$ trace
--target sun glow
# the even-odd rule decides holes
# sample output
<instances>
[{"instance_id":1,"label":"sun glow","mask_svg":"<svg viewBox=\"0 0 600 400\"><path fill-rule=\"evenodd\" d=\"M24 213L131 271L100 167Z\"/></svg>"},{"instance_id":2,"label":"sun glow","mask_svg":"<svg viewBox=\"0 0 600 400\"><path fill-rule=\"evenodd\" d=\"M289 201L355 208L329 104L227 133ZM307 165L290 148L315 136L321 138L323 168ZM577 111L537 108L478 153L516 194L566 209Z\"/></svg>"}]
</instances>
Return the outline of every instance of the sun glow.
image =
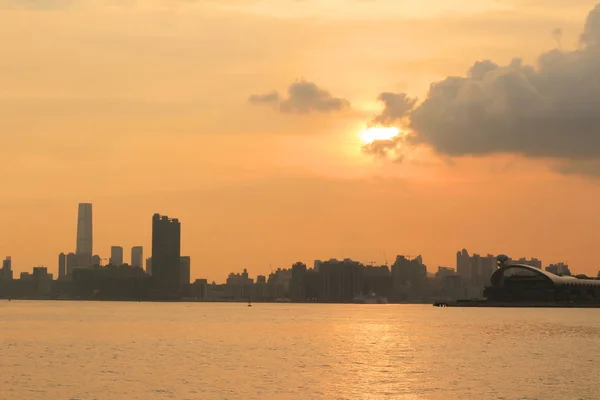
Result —
<instances>
[{"instance_id":1,"label":"sun glow","mask_svg":"<svg viewBox=\"0 0 600 400\"><path fill-rule=\"evenodd\" d=\"M399 129L395 127L373 127L362 130L359 135L362 142L366 144L369 144L379 140L390 140L395 137L400 133Z\"/></svg>"}]
</instances>

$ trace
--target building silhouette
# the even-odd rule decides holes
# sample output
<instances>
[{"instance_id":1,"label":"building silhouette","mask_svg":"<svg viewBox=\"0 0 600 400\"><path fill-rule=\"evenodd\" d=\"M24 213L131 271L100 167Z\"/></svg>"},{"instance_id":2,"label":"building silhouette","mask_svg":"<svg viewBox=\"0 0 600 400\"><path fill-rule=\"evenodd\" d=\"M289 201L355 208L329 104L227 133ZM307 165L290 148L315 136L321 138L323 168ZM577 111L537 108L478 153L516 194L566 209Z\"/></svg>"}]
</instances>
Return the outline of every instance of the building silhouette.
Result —
<instances>
[{"instance_id":1,"label":"building silhouette","mask_svg":"<svg viewBox=\"0 0 600 400\"><path fill-rule=\"evenodd\" d=\"M77 259L77 267L87 267L91 266L93 251L93 236L92 213L92 204L88 203L80 203L78 207L77 239L76 251Z\"/></svg>"},{"instance_id":2,"label":"building silhouette","mask_svg":"<svg viewBox=\"0 0 600 400\"><path fill-rule=\"evenodd\" d=\"M70 277L71 277L75 268L78 267L77 259L77 255L74 253L68 253L66 257L66 275Z\"/></svg>"},{"instance_id":3,"label":"building silhouette","mask_svg":"<svg viewBox=\"0 0 600 400\"><path fill-rule=\"evenodd\" d=\"M398 255L391 269L391 276L394 293L396 300L404 301L407 300L413 300L421 295L427 280L427 271L421 256L411 259L403 255Z\"/></svg>"},{"instance_id":4,"label":"building silhouette","mask_svg":"<svg viewBox=\"0 0 600 400\"><path fill-rule=\"evenodd\" d=\"M190 284L191 274L191 260L190 256L181 256L180 259L180 285L188 285Z\"/></svg>"},{"instance_id":5,"label":"building silhouette","mask_svg":"<svg viewBox=\"0 0 600 400\"><path fill-rule=\"evenodd\" d=\"M551 264L546 267L546 271L547 271L556 275L563 276L570 276L571 272L568 265L563 262L560 262L555 264Z\"/></svg>"},{"instance_id":6,"label":"building silhouette","mask_svg":"<svg viewBox=\"0 0 600 400\"><path fill-rule=\"evenodd\" d=\"M8 256L3 260L2 264L2 268L0 272L1 276L2 279L7 280L12 280L13 278L12 264L12 260L10 256Z\"/></svg>"},{"instance_id":7,"label":"building silhouette","mask_svg":"<svg viewBox=\"0 0 600 400\"><path fill-rule=\"evenodd\" d=\"M150 257L146 258L146 269L145 271L148 276L152 276L152 259L153 258Z\"/></svg>"},{"instance_id":8,"label":"building silhouette","mask_svg":"<svg viewBox=\"0 0 600 400\"><path fill-rule=\"evenodd\" d=\"M143 247L141 246L133 246L131 250L131 260L130 265L134 267L138 267L143 268Z\"/></svg>"},{"instance_id":9,"label":"building silhouette","mask_svg":"<svg viewBox=\"0 0 600 400\"><path fill-rule=\"evenodd\" d=\"M123 247L119 246L112 246L111 249L110 264L115 266L119 266L123 265Z\"/></svg>"},{"instance_id":10,"label":"building silhouette","mask_svg":"<svg viewBox=\"0 0 600 400\"><path fill-rule=\"evenodd\" d=\"M345 259L341 262L336 259L323 262L319 265L320 283L319 298L325 302L352 302L355 297L361 294L362 284L360 270L361 265L357 262L350 259Z\"/></svg>"},{"instance_id":11,"label":"building silhouette","mask_svg":"<svg viewBox=\"0 0 600 400\"><path fill-rule=\"evenodd\" d=\"M471 257L466 249L461 249L463 250L457 252L456 271L457 275L461 277L463 281L467 282L471 280Z\"/></svg>"},{"instance_id":12,"label":"building silhouette","mask_svg":"<svg viewBox=\"0 0 600 400\"><path fill-rule=\"evenodd\" d=\"M158 213L153 215L152 226L152 273L154 288L158 297L180 297L181 268L180 265L180 249L181 227L180 222L176 219L171 219L167 216L162 216Z\"/></svg>"},{"instance_id":13,"label":"building silhouette","mask_svg":"<svg viewBox=\"0 0 600 400\"><path fill-rule=\"evenodd\" d=\"M102 261L101 257L98 255L94 255L92 258L92 266L94 267L98 267L102 265L101 261Z\"/></svg>"},{"instance_id":14,"label":"building silhouette","mask_svg":"<svg viewBox=\"0 0 600 400\"><path fill-rule=\"evenodd\" d=\"M59 255L58 268L58 278L63 280L67 273L66 267L67 263L66 255L64 253L60 253Z\"/></svg>"}]
</instances>

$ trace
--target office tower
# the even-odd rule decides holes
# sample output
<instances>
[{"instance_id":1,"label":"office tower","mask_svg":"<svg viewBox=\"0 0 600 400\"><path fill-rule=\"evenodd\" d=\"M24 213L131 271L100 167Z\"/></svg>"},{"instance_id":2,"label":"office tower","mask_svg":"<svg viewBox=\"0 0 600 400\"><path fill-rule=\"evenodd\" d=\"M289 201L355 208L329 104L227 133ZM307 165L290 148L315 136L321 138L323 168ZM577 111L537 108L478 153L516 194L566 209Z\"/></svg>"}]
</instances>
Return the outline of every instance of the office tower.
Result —
<instances>
[{"instance_id":1,"label":"office tower","mask_svg":"<svg viewBox=\"0 0 600 400\"><path fill-rule=\"evenodd\" d=\"M66 257L66 275L68 276L72 276L74 268L79 267L79 266L77 262L77 255L74 253L68 253Z\"/></svg>"},{"instance_id":2,"label":"office tower","mask_svg":"<svg viewBox=\"0 0 600 400\"><path fill-rule=\"evenodd\" d=\"M66 270L66 265L67 259L66 261L66 256L64 253L60 253L59 255L58 268L58 277L59 279L63 279L66 275L67 271Z\"/></svg>"},{"instance_id":3,"label":"office tower","mask_svg":"<svg viewBox=\"0 0 600 400\"><path fill-rule=\"evenodd\" d=\"M123 265L123 247L117 246L112 246L111 248L111 252L110 261L109 259L110 264L115 266L119 266Z\"/></svg>"},{"instance_id":4,"label":"office tower","mask_svg":"<svg viewBox=\"0 0 600 400\"><path fill-rule=\"evenodd\" d=\"M136 246L131 248L131 261L130 265L133 267L138 267L143 268L143 247L141 246Z\"/></svg>"},{"instance_id":5,"label":"office tower","mask_svg":"<svg viewBox=\"0 0 600 400\"><path fill-rule=\"evenodd\" d=\"M102 261L100 256L98 255L94 255L92 258L92 266L97 267L101 266L101 261Z\"/></svg>"},{"instance_id":6,"label":"office tower","mask_svg":"<svg viewBox=\"0 0 600 400\"><path fill-rule=\"evenodd\" d=\"M2 264L2 268L1 273L2 279L7 280L12 280L13 278L12 264L12 260L10 256L8 256L3 260Z\"/></svg>"},{"instance_id":7,"label":"office tower","mask_svg":"<svg viewBox=\"0 0 600 400\"><path fill-rule=\"evenodd\" d=\"M190 283L191 267L191 258L188 256L183 256L181 257L180 258L180 284L182 285L186 285Z\"/></svg>"},{"instance_id":8,"label":"office tower","mask_svg":"<svg viewBox=\"0 0 600 400\"><path fill-rule=\"evenodd\" d=\"M93 240L92 217L92 204L88 203L80 203L78 209L77 241L76 254L93 254Z\"/></svg>"},{"instance_id":9,"label":"office tower","mask_svg":"<svg viewBox=\"0 0 600 400\"><path fill-rule=\"evenodd\" d=\"M179 292L180 280L180 243L181 229L180 222L176 219L171 219L167 216L162 216L158 214L154 214L152 222L152 274L156 286L159 287L162 293L170 293L175 294Z\"/></svg>"},{"instance_id":10,"label":"office tower","mask_svg":"<svg viewBox=\"0 0 600 400\"><path fill-rule=\"evenodd\" d=\"M150 257L149 256L146 260L146 273L148 276L152 276L152 258Z\"/></svg>"}]
</instances>

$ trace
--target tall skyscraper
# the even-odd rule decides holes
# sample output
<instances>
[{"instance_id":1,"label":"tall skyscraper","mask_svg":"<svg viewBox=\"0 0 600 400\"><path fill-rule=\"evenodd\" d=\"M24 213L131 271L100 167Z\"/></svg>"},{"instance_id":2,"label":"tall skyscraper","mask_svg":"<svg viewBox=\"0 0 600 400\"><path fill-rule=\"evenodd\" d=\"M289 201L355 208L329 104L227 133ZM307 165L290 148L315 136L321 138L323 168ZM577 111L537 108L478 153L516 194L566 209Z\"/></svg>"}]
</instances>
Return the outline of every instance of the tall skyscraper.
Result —
<instances>
[{"instance_id":1,"label":"tall skyscraper","mask_svg":"<svg viewBox=\"0 0 600 400\"><path fill-rule=\"evenodd\" d=\"M130 265L133 267L138 267L143 268L143 247L141 246L136 246L131 248L131 261Z\"/></svg>"},{"instance_id":2,"label":"tall skyscraper","mask_svg":"<svg viewBox=\"0 0 600 400\"><path fill-rule=\"evenodd\" d=\"M92 204L88 203L80 203L78 207L77 241L76 250L78 267L90 267L93 251L93 237L92 214Z\"/></svg>"},{"instance_id":3,"label":"tall skyscraper","mask_svg":"<svg viewBox=\"0 0 600 400\"><path fill-rule=\"evenodd\" d=\"M180 284L182 285L186 285L190 283L191 273L191 260L190 256L181 256L180 259Z\"/></svg>"},{"instance_id":4,"label":"tall skyscraper","mask_svg":"<svg viewBox=\"0 0 600 400\"><path fill-rule=\"evenodd\" d=\"M66 265L67 259L66 261L66 256L64 253L60 253L59 255L58 268L58 277L59 279L63 279L66 275L67 271L66 270Z\"/></svg>"},{"instance_id":5,"label":"tall skyscraper","mask_svg":"<svg viewBox=\"0 0 600 400\"><path fill-rule=\"evenodd\" d=\"M123 247L117 246L112 246L111 249L110 264L115 266L119 266L123 265Z\"/></svg>"},{"instance_id":6,"label":"tall skyscraper","mask_svg":"<svg viewBox=\"0 0 600 400\"><path fill-rule=\"evenodd\" d=\"M167 216L162 216L159 214L154 214L152 222L152 275L158 290L164 295L178 295L180 284L180 247L181 227L180 222L176 219L171 219Z\"/></svg>"}]
</instances>

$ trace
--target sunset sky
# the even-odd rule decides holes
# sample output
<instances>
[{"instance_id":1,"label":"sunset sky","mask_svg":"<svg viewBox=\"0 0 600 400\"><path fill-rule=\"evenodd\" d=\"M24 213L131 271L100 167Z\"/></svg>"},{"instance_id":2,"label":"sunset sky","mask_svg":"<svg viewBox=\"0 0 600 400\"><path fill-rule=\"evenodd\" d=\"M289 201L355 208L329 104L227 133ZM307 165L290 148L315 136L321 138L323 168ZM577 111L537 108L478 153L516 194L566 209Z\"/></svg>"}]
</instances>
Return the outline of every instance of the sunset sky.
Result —
<instances>
[{"instance_id":1,"label":"sunset sky","mask_svg":"<svg viewBox=\"0 0 600 400\"><path fill-rule=\"evenodd\" d=\"M269 266L286 268L296 261L349 257L365 262L392 263L397 254L422 255L431 273L440 265L456 266L456 250L541 258L545 264L566 260L574 272L597 275L600 219L600 9L593 0L149 0L0 0L0 256L11 255L16 273L44 264L57 275L58 253L75 251L77 202L94 203L94 252L108 259L111 245L124 245L127 262L131 245L144 245L145 258L150 255L151 217L156 211L182 221L182 254L192 256L192 277L223 281L229 272L247 268L252 276L269 273ZM369 143L375 131L360 133L370 126L398 127L398 136Z\"/></svg>"}]
</instances>

